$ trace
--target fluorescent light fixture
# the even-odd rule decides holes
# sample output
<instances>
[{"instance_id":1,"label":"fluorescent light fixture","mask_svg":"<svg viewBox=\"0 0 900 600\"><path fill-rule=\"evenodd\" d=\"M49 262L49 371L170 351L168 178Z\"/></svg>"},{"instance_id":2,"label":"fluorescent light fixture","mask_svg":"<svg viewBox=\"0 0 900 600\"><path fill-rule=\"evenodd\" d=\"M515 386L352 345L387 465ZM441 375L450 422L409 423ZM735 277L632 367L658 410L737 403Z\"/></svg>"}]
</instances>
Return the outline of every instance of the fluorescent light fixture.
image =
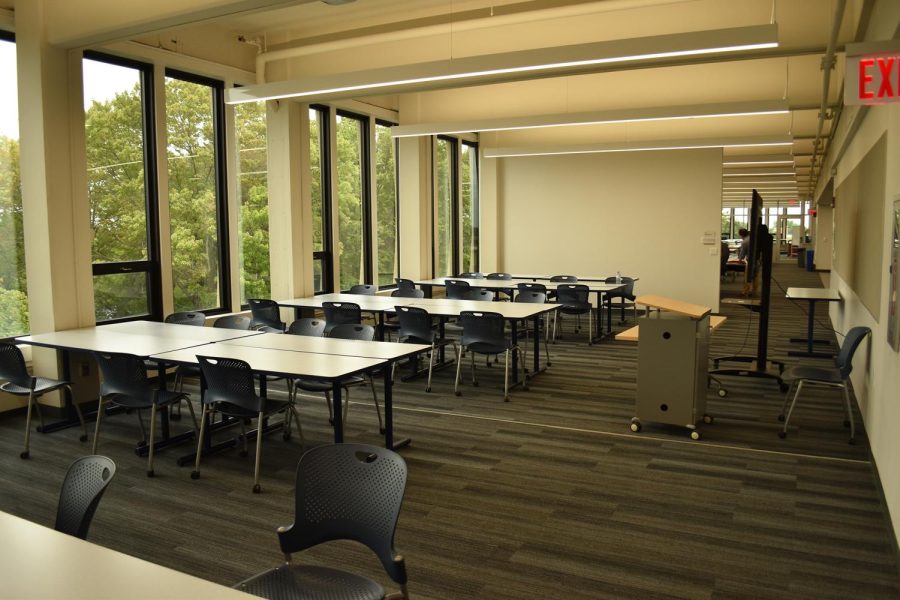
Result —
<instances>
[{"instance_id":1,"label":"fluorescent light fixture","mask_svg":"<svg viewBox=\"0 0 900 600\"><path fill-rule=\"evenodd\" d=\"M517 80L522 78L587 72L600 65L623 63L676 57L773 48L778 46L776 24L674 34L535 49L397 66L226 89L226 104L286 98L322 99L373 94L395 93L446 87L445 81L455 85L478 84Z\"/></svg>"},{"instance_id":2,"label":"fluorescent light fixture","mask_svg":"<svg viewBox=\"0 0 900 600\"><path fill-rule=\"evenodd\" d=\"M716 138L685 140L657 140L641 142L617 142L600 144L536 147L486 148L483 151L483 158L496 158L528 156L574 154L675 150L692 149L782 146L789 146L793 143L790 136L777 136L773 137Z\"/></svg>"},{"instance_id":3,"label":"fluorescent light fixture","mask_svg":"<svg viewBox=\"0 0 900 600\"><path fill-rule=\"evenodd\" d=\"M788 184L797 185L797 179L771 179L769 180L762 180L748 181L744 180L736 181L723 181L723 187L730 187L751 184L755 185Z\"/></svg>"},{"instance_id":4,"label":"fluorescent light fixture","mask_svg":"<svg viewBox=\"0 0 900 600\"><path fill-rule=\"evenodd\" d=\"M788 164L794 164L794 160L777 160L773 161L765 160L761 160L757 161L729 161L723 162L723 166L730 167L754 165L757 166L772 166Z\"/></svg>"},{"instance_id":5,"label":"fluorescent light fixture","mask_svg":"<svg viewBox=\"0 0 900 600\"><path fill-rule=\"evenodd\" d=\"M493 131L502 131L588 125L731 117L786 114L790 111L787 101L776 100L774 101L729 103L617 110L598 112L570 113L466 121L460 122L442 122L395 126L391 128L391 133L394 138Z\"/></svg>"},{"instance_id":6,"label":"fluorescent light fixture","mask_svg":"<svg viewBox=\"0 0 900 600\"><path fill-rule=\"evenodd\" d=\"M726 177L745 177L768 176L780 176L795 175L794 171L769 171L765 172L737 173L724 173L723 176Z\"/></svg>"}]
</instances>

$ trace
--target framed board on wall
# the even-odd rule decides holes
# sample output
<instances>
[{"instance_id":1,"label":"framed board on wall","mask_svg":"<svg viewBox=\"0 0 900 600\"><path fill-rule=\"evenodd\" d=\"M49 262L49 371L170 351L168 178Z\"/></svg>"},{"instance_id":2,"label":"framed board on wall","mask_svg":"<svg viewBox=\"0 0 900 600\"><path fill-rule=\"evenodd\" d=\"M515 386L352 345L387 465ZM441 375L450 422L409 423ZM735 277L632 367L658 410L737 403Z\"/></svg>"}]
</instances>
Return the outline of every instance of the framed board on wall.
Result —
<instances>
[{"instance_id":1,"label":"framed board on wall","mask_svg":"<svg viewBox=\"0 0 900 600\"><path fill-rule=\"evenodd\" d=\"M888 312L888 324L887 331L888 341L894 351L900 350L900 319L898 313L897 281L900 268L900 198L895 198L893 205L892 233L890 276Z\"/></svg>"}]
</instances>

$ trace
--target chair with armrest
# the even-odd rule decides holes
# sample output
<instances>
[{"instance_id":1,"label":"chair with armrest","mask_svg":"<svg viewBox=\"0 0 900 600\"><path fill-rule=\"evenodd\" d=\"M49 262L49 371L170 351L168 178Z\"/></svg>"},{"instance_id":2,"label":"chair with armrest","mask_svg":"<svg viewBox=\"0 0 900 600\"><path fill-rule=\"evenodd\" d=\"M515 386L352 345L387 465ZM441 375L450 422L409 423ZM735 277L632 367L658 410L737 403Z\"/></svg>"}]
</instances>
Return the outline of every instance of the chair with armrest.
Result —
<instances>
[{"instance_id":1,"label":"chair with armrest","mask_svg":"<svg viewBox=\"0 0 900 600\"><path fill-rule=\"evenodd\" d=\"M465 299L465 295L471 288L470 282L453 279L445 279L445 294L447 299Z\"/></svg>"},{"instance_id":2,"label":"chair with armrest","mask_svg":"<svg viewBox=\"0 0 900 600\"><path fill-rule=\"evenodd\" d=\"M250 327L254 329L259 329L264 326L284 331L286 325L281 319L279 306L276 302L270 299L248 299L248 303L250 308L252 317Z\"/></svg>"},{"instance_id":3,"label":"chair with armrest","mask_svg":"<svg viewBox=\"0 0 900 600\"><path fill-rule=\"evenodd\" d=\"M268 599L374 600L397 597L408 600L405 560L394 551L394 537L407 480L407 468L403 459L394 451L360 444L336 444L313 448L302 456L297 468L295 492L295 519L293 524L278 529L279 544L286 560L284 564L238 583L234 588ZM379 583L356 574L328 567L292 564L291 554L334 540L352 540L363 544L376 554L389 577L400 586L400 592L388 594Z\"/></svg>"},{"instance_id":4,"label":"chair with armrest","mask_svg":"<svg viewBox=\"0 0 900 600\"><path fill-rule=\"evenodd\" d=\"M556 301L560 306L558 312L562 314L575 315L578 320L576 324L576 333L580 327L580 315L587 314L589 318L588 327L588 341L590 346L592 344L593 328L593 307L589 299L590 289L587 285L567 283L562 283L557 286ZM558 317L554 323L553 339L556 340L557 325Z\"/></svg>"},{"instance_id":5,"label":"chair with armrest","mask_svg":"<svg viewBox=\"0 0 900 600\"><path fill-rule=\"evenodd\" d=\"M513 302L522 303L546 304L546 292L526 290L518 292ZM544 328L545 332L544 334L545 342L544 346L547 365L550 366L551 362L549 352L549 344L545 343L549 340L549 322L541 315L539 322L539 326ZM523 330L526 336L531 335L531 333L527 326L527 322L523 322ZM523 361L527 363L527 345L523 347Z\"/></svg>"},{"instance_id":6,"label":"chair with armrest","mask_svg":"<svg viewBox=\"0 0 900 600\"><path fill-rule=\"evenodd\" d=\"M577 283L578 281L577 277L573 275L555 275L550 277L550 283L554 284L567 283ZM556 297L556 286L552 286L552 287L548 289L548 300L553 301Z\"/></svg>"},{"instance_id":7,"label":"chair with armrest","mask_svg":"<svg viewBox=\"0 0 900 600\"><path fill-rule=\"evenodd\" d=\"M137 413L144 443L149 445L147 472L148 477L154 477L153 461L157 411L182 401L186 402L194 422L195 433L198 428L194 410L188 394L159 388L150 384L144 362L133 354L94 352L94 356L102 375L102 381L100 387L92 454L96 454L99 441L99 435L105 403L133 410ZM150 409L150 430L148 438L140 412L145 409Z\"/></svg>"},{"instance_id":8,"label":"chair with armrest","mask_svg":"<svg viewBox=\"0 0 900 600\"><path fill-rule=\"evenodd\" d=\"M524 362L521 355L521 349L506 337L505 328L505 320L501 313L477 311L461 311L459 320L462 326L462 334L460 348L457 354L457 367L454 391L457 396L462 395L459 390L460 374L462 359L462 349L471 352L471 373L473 386L477 386L475 362L475 354L496 355L505 354L504 383L504 401L508 401L509 361L511 352L519 352L522 374L523 389L527 389L524 370Z\"/></svg>"},{"instance_id":9,"label":"chair with armrest","mask_svg":"<svg viewBox=\"0 0 900 600\"><path fill-rule=\"evenodd\" d=\"M491 273L486 276L486 279L491 280L511 280L512 278L511 273L500 272L495 273ZM498 299L509 300L513 299L513 288L505 288L498 291ZM499 294L502 294L506 297L499 296Z\"/></svg>"},{"instance_id":10,"label":"chair with armrest","mask_svg":"<svg viewBox=\"0 0 900 600\"><path fill-rule=\"evenodd\" d=\"M636 298L634 291L635 280L631 277L621 276L619 282L615 276L608 277L603 281L608 284L623 283L624 287L617 290L610 290L604 294L604 300L608 311L613 311L613 300L620 299L619 306L621 311L620 324L625 322L625 311L626 307L631 307L633 311L633 318L636 323L637 319L637 306L635 303Z\"/></svg>"},{"instance_id":11,"label":"chair with armrest","mask_svg":"<svg viewBox=\"0 0 900 600\"><path fill-rule=\"evenodd\" d=\"M361 310L359 305L355 303L345 302L323 302L322 307L326 324L323 335L328 336L333 328L338 325L345 324L351 324L353 325L362 323Z\"/></svg>"},{"instance_id":12,"label":"chair with armrest","mask_svg":"<svg viewBox=\"0 0 900 600\"><path fill-rule=\"evenodd\" d=\"M94 515L103 494L116 473L116 464L106 456L90 455L76 459L68 469L61 487L54 530L85 540Z\"/></svg>"},{"instance_id":13,"label":"chair with armrest","mask_svg":"<svg viewBox=\"0 0 900 600\"><path fill-rule=\"evenodd\" d=\"M4 392L16 396L28 398L25 432L24 448L19 457L26 460L30 455L30 439L33 410L37 410L40 423L43 427L43 418L38 400L40 396L50 392L63 389L67 390L71 401L82 427L82 434L79 440L83 442L87 440L87 432L84 418L79 406L75 401L70 385L68 381L39 377L33 377L28 372L24 357L18 346L5 342L0 342L0 381L4 381L0 388Z\"/></svg>"},{"instance_id":14,"label":"chair with armrest","mask_svg":"<svg viewBox=\"0 0 900 600\"><path fill-rule=\"evenodd\" d=\"M259 396L256 392L253 371L248 363L236 359L197 355L205 386L202 397L203 411L201 417L201 426L195 460L195 467L191 474L191 479L198 479L200 475L200 464L204 437L211 412L218 412L223 415L237 419L241 425L241 437L243 444L241 456L248 455L245 422L256 418L258 428L255 459L253 493L258 493L262 490L259 483L262 443L266 418L277 413L286 412L283 436L286 440L290 438L292 419L296 421L302 444L303 440L301 423L296 408L291 401L281 402Z\"/></svg>"},{"instance_id":15,"label":"chair with armrest","mask_svg":"<svg viewBox=\"0 0 900 600\"><path fill-rule=\"evenodd\" d=\"M430 393L435 350L452 343L455 355L459 353L455 341L440 337L434 326L433 319L426 309L409 306L395 306L399 322L398 341L405 343L409 343L430 345L428 373L425 391Z\"/></svg>"},{"instance_id":16,"label":"chair with armrest","mask_svg":"<svg viewBox=\"0 0 900 600\"><path fill-rule=\"evenodd\" d=\"M870 328L862 326L852 328L847 334L836 358L833 367L821 367L800 365L790 369L784 378L792 380L785 398L779 418L784 424L778 436L786 439L788 426L790 419L804 384L817 385L841 389L845 400L846 418L844 425L850 428L849 444L855 444L855 427L851 400L849 392L849 376L852 370L852 361L856 351L864 339L872 333ZM797 386L786 415L784 411L791 397L791 391Z\"/></svg>"},{"instance_id":17,"label":"chair with armrest","mask_svg":"<svg viewBox=\"0 0 900 600\"><path fill-rule=\"evenodd\" d=\"M419 299L424 298L424 290L407 287L397 289L392 291L391 296L397 298ZM383 329L387 337L387 341L391 341L392 333L398 330L400 325L398 320L386 312L383 324Z\"/></svg>"},{"instance_id":18,"label":"chair with armrest","mask_svg":"<svg viewBox=\"0 0 900 600\"><path fill-rule=\"evenodd\" d=\"M396 283L398 289L416 289L416 285L412 279L403 278L395 278Z\"/></svg>"}]
</instances>

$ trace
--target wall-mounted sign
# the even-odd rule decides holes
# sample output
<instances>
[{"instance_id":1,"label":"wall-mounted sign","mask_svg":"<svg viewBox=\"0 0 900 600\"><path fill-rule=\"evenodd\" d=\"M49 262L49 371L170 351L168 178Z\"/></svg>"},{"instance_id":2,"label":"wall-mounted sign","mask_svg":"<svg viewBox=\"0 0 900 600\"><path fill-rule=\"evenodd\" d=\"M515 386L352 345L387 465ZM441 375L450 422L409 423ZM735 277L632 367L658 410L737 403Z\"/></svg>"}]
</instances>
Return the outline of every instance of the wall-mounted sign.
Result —
<instances>
[{"instance_id":1,"label":"wall-mounted sign","mask_svg":"<svg viewBox=\"0 0 900 600\"><path fill-rule=\"evenodd\" d=\"M874 105L900 102L900 43L896 40L859 44L846 45L846 70L844 92L844 104L849 105Z\"/></svg>"}]
</instances>

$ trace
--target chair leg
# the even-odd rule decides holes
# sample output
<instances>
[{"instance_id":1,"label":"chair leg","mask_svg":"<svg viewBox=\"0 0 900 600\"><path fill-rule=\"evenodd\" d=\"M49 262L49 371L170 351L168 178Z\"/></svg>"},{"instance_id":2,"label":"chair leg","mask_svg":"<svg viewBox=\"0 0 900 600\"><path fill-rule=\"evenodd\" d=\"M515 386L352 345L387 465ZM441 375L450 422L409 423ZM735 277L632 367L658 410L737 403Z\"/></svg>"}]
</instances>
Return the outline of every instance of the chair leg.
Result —
<instances>
[{"instance_id":1,"label":"chair leg","mask_svg":"<svg viewBox=\"0 0 900 600\"><path fill-rule=\"evenodd\" d=\"M429 360L427 380L426 388L425 389L426 393L431 391L432 374L434 358L435 350L435 345L436 344L432 343L431 351L429 353Z\"/></svg>"},{"instance_id":2,"label":"chair leg","mask_svg":"<svg viewBox=\"0 0 900 600\"><path fill-rule=\"evenodd\" d=\"M519 361L520 365L523 390L528 390L528 380L526 377L525 360L523 356L521 347L517 346L516 345L515 350L519 352Z\"/></svg>"},{"instance_id":3,"label":"chair leg","mask_svg":"<svg viewBox=\"0 0 900 600\"><path fill-rule=\"evenodd\" d=\"M379 432L384 435L385 429L383 423L381 412L378 399L377 392L372 376L368 376L369 382L372 391L374 403L378 420L379 426Z\"/></svg>"},{"instance_id":4,"label":"chair leg","mask_svg":"<svg viewBox=\"0 0 900 600\"><path fill-rule=\"evenodd\" d=\"M201 413L200 430L198 436L198 440L195 459L195 467L191 474L191 479L198 479L200 476L200 466L203 442L206 431L206 427L209 416L209 406L204 404Z\"/></svg>"},{"instance_id":5,"label":"chair leg","mask_svg":"<svg viewBox=\"0 0 900 600\"><path fill-rule=\"evenodd\" d=\"M240 453L240 457L245 457L248 455L248 451L246 431L246 426L243 419L239 418L241 430L240 438L242 442L242 449Z\"/></svg>"},{"instance_id":6,"label":"chair leg","mask_svg":"<svg viewBox=\"0 0 900 600\"><path fill-rule=\"evenodd\" d=\"M592 346L593 340L593 333L594 329L593 324L593 308L588 313L589 320L588 333L588 344Z\"/></svg>"},{"instance_id":7,"label":"chair leg","mask_svg":"<svg viewBox=\"0 0 900 600\"><path fill-rule=\"evenodd\" d=\"M852 406L848 388L845 382L842 387L846 407L850 430L849 444L855 444L855 427L854 418L852 410Z\"/></svg>"},{"instance_id":8,"label":"chair leg","mask_svg":"<svg viewBox=\"0 0 900 600\"><path fill-rule=\"evenodd\" d=\"M194 430L197 434L199 427L195 412L192 404L189 398L184 398L183 401L187 405L194 425Z\"/></svg>"},{"instance_id":9,"label":"chair leg","mask_svg":"<svg viewBox=\"0 0 900 600\"><path fill-rule=\"evenodd\" d=\"M34 391L32 389L29 394L28 399L26 422L25 432L24 449L20 454L20 459L28 459L30 455L30 440L32 415L35 399Z\"/></svg>"},{"instance_id":10,"label":"chair leg","mask_svg":"<svg viewBox=\"0 0 900 600\"><path fill-rule=\"evenodd\" d=\"M305 442L302 429L302 426L299 413L295 405L292 403L289 407L290 414L293 414L293 419L296 423L297 430L300 436L301 444L301 448L305 447Z\"/></svg>"},{"instance_id":11,"label":"chair leg","mask_svg":"<svg viewBox=\"0 0 900 600\"><path fill-rule=\"evenodd\" d=\"M142 418L142 414L140 409L136 409L138 419L142 437L142 441L146 446L147 440L146 429Z\"/></svg>"},{"instance_id":12,"label":"chair leg","mask_svg":"<svg viewBox=\"0 0 900 600\"><path fill-rule=\"evenodd\" d=\"M259 482L260 467L261 461L261 453L263 436L264 418L264 413L260 412L258 415L258 419L257 423L258 431L256 449L254 479L253 493L260 493L261 490Z\"/></svg>"},{"instance_id":13,"label":"chair leg","mask_svg":"<svg viewBox=\"0 0 900 600\"><path fill-rule=\"evenodd\" d=\"M334 424L333 411L331 397L329 390L324 392L326 404L328 409L329 419L328 417L329 424Z\"/></svg>"},{"instance_id":14,"label":"chair leg","mask_svg":"<svg viewBox=\"0 0 900 600\"><path fill-rule=\"evenodd\" d=\"M790 382L789 387L786 393L781 410L779 414L778 420L782 422L785 420L785 412L792 397L791 393L799 380L794 380Z\"/></svg>"},{"instance_id":15,"label":"chair leg","mask_svg":"<svg viewBox=\"0 0 900 600\"><path fill-rule=\"evenodd\" d=\"M73 393L70 386L65 386L69 391L69 396L71 400L77 416L79 420L83 432L79 439L82 442L87 441L88 437L85 420L82 412L78 403L75 401Z\"/></svg>"},{"instance_id":16,"label":"chair leg","mask_svg":"<svg viewBox=\"0 0 900 600\"><path fill-rule=\"evenodd\" d=\"M151 417L150 430L147 475L147 477L153 477L154 475L153 464L156 420L157 404L154 402L151 406Z\"/></svg>"},{"instance_id":17,"label":"chair leg","mask_svg":"<svg viewBox=\"0 0 900 600\"><path fill-rule=\"evenodd\" d=\"M508 347L505 353L504 378L504 401L507 402L509 401L508 387L509 371L509 363L510 351Z\"/></svg>"},{"instance_id":18,"label":"chair leg","mask_svg":"<svg viewBox=\"0 0 900 600\"><path fill-rule=\"evenodd\" d=\"M101 396L98 400L98 406L96 418L95 423L95 428L92 446L91 454L97 454L97 448L98 444L100 427L103 411L103 400Z\"/></svg>"},{"instance_id":19,"label":"chair leg","mask_svg":"<svg viewBox=\"0 0 900 600\"><path fill-rule=\"evenodd\" d=\"M787 430L789 421L803 386L803 380L798 380L796 392L795 393L784 422L783 429L779 434L780 438L785 438L787 435Z\"/></svg>"},{"instance_id":20,"label":"chair leg","mask_svg":"<svg viewBox=\"0 0 900 600\"><path fill-rule=\"evenodd\" d=\"M471 353L471 375L472 383L473 387L477 386L478 384L476 377L476 367L475 354L476 354L473 350Z\"/></svg>"},{"instance_id":21,"label":"chair leg","mask_svg":"<svg viewBox=\"0 0 900 600\"><path fill-rule=\"evenodd\" d=\"M460 396L459 386L461 369L461 364L462 356L460 348L456 348L456 358L457 366L455 379L454 384L454 392L456 396Z\"/></svg>"},{"instance_id":22,"label":"chair leg","mask_svg":"<svg viewBox=\"0 0 900 600\"><path fill-rule=\"evenodd\" d=\"M349 405L350 391L348 387L343 387L343 398L344 402L342 414L342 423L345 427L349 410Z\"/></svg>"}]
</instances>

